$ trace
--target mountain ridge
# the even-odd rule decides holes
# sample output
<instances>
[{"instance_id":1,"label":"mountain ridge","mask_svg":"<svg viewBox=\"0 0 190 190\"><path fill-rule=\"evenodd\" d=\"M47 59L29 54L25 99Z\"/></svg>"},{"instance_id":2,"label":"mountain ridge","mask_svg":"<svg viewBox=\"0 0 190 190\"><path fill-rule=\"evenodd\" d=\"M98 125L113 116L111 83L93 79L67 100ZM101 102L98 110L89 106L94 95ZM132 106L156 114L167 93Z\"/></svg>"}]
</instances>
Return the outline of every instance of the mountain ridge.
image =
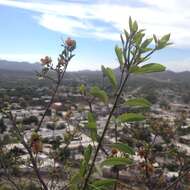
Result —
<instances>
[{"instance_id":1,"label":"mountain ridge","mask_svg":"<svg viewBox=\"0 0 190 190\"><path fill-rule=\"evenodd\" d=\"M38 63L31 63L24 61L22 62L16 61L0 60L0 68L1 70L20 71L32 71L39 70L41 69L41 65Z\"/></svg>"}]
</instances>

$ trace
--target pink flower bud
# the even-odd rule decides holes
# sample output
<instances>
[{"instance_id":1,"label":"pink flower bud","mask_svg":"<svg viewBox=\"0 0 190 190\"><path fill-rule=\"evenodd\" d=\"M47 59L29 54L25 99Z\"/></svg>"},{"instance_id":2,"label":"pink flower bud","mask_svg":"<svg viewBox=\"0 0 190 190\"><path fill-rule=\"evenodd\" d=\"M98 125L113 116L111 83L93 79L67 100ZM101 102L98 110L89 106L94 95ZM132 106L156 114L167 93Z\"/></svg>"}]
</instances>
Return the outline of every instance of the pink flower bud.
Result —
<instances>
[{"instance_id":1,"label":"pink flower bud","mask_svg":"<svg viewBox=\"0 0 190 190\"><path fill-rule=\"evenodd\" d=\"M65 43L67 46L71 51L75 49L76 47L76 41L71 39L69 36L66 41L65 42Z\"/></svg>"},{"instance_id":2,"label":"pink flower bud","mask_svg":"<svg viewBox=\"0 0 190 190\"><path fill-rule=\"evenodd\" d=\"M40 60L43 65L47 65L51 63L52 61L52 59L50 57L46 56L44 57L46 58L41 58Z\"/></svg>"}]
</instances>

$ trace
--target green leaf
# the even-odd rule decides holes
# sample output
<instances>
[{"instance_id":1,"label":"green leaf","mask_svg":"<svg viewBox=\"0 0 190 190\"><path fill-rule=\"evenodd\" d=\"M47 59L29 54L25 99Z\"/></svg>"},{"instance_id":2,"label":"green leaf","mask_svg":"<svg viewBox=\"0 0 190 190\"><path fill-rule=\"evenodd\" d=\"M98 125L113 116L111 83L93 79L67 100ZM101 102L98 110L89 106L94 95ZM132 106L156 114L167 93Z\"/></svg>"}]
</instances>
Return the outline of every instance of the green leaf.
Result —
<instances>
[{"instance_id":1,"label":"green leaf","mask_svg":"<svg viewBox=\"0 0 190 190\"><path fill-rule=\"evenodd\" d=\"M116 144L112 144L111 147L114 148L115 148L122 152L127 153L131 155L134 155L135 153L133 149L134 148L131 148L128 144L122 143L114 143Z\"/></svg>"},{"instance_id":2,"label":"green leaf","mask_svg":"<svg viewBox=\"0 0 190 190\"><path fill-rule=\"evenodd\" d=\"M81 177L80 173L76 173L76 174L72 176L74 177L71 177L70 183L71 187L70 185L71 189L72 190L77 190L77 184L79 184L82 180L82 175Z\"/></svg>"},{"instance_id":3,"label":"green leaf","mask_svg":"<svg viewBox=\"0 0 190 190\"><path fill-rule=\"evenodd\" d=\"M88 125L87 125L90 130L91 135L91 139L94 141L97 141L97 134L96 121L92 113L90 111L88 114Z\"/></svg>"},{"instance_id":4,"label":"green leaf","mask_svg":"<svg viewBox=\"0 0 190 190\"><path fill-rule=\"evenodd\" d=\"M132 33L133 30L133 24L131 16L129 18L129 28Z\"/></svg>"},{"instance_id":5,"label":"green leaf","mask_svg":"<svg viewBox=\"0 0 190 190\"><path fill-rule=\"evenodd\" d=\"M87 166L87 162L86 164L85 160L82 160L80 164L80 168L79 172L80 176L84 177L84 176L86 172Z\"/></svg>"},{"instance_id":6,"label":"green leaf","mask_svg":"<svg viewBox=\"0 0 190 190\"><path fill-rule=\"evenodd\" d=\"M130 73L136 73L136 71L140 68L138 66L134 65L132 65L129 70Z\"/></svg>"},{"instance_id":7,"label":"green leaf","mask_svg":"<svg viewBox=\"0 0 190 190\"><path fill-rule=\"evenodd\" d=\"M89 144L87 148L85 148L84 153L84 158L86 162L86 163L90 163L89 162L92 152L92 146Z\"/></svg>"},{"instance_id":8,"label":"green leaf","mask_svg":"<svg viewBox=\"0 0 190 190\"><path fill-rule=\"evenodd\" d=\"M133 68L132 68L130 72L136 74L142 74L156 72L161 72L165 71L166 67L160 64L156 63L149 63L151 64L147 64L141 67L137 67L137 66Z\"/></svg>"},{"instance_id":9,"label":"green leaf","mask_svg":"<svg viewBox=\"0 0 190 190\"><path fill-rule=\"evenodd\" d=\"M121 122L128 122L141 121L145 119L145 118L142 114L132 113L125 113L119 116L118 117L117 119Z\"/></svg>"},{"instance_id":10,"label":"green leaf","mask_svg":"<svg viewBox=\"0 0 190 190\"><path fill-rule=\"evenodd\" d=\"M135 98L133 99L128 100L127 99L126 104L130 106L141 107L147 108L151 106L151 103L147 100L144 98Z\"/></svg>"},{"instance_id":11,"label":"green leaf","mask_svg":"<svg viewBox=\"0 0 190 190\"><path fill-rule=\"evenodd\" d=\"M133 32L136 32L138 29L138 25L136 21L134 21L133 25L132 29L133 27Z\"/></svg>"},{"instance_id":12,"label":"green leaf","mask_svg":"<svg viewBox=\"0 0 190 190\"><path fill-rule=\"evenodd\" d=\"M129 38L129 34L124 28L124 33L127 40Z\"/></svg>"},{"instance_id":13,"label":"green leaf","mask_svg":"<svg viewBox=\"0 0 190 190\"><path fill-rule=\"evenodd\" d=\"M115 52L117 56L118 60L120 64L120 66L123 66L124 65L124 61L123 56L122 48L120 48L117 46L115 46Z\"/></svg>"},{"instance_id":14,"label":"green leaf","mask_svg":"<svg viewBox=\"0 0 190 190\"><path fill-rule=\"evenodd\" d=\"M164 35L160 40L158 40L156 48L158 50L163 48L171 44L172 43L168 43L168 42L170 38L170 34L168 34Z\"/></svg>"},{"instance_id":15,"label":"green leaf","mask_svg":"<svg viewBox=\"0 0 190 190\"><path fill-rule=\"evenodd\" d=\"M90 94L95 97L99 98L102 102L107 103L108 99L108 97L105 91L100 89L99 87L95 86L91 88Z\"/></svg>"},{"instance_id":16,"label":"green leaf","mask_svg":"<svg viewBox=\"0 0 190 190\"><path fill-rule=\"evenodd\" d=\"M113 186L116 182L116 180L114 179L101 179L97 180L93 181L94 182L90 185L93 187L95 187L95 189L98 189L105 190L103 189L107 190L108 187Z\"/></svg>"},{"instance_id":17,"label":"green leaf","mask_svg":"<svg viewBox=\"0 0 190 190\"><path fill-rule=\"evenodd\" d=\"M103 161L102 164L102 165L111 166L125 165L129 165L132 164L132 160L128 158L118 157L113 157L109 158Z\"/></svg>"},{"instance_id":18,"label":"green leaf","mask_svg":"<svg viewBox=\"0 0 190 190\"><path fill-rule=\"evenodd\" d=\"M82 94L86 93L85 92L85 88L84 84L81 84L79 88L79 92Z\"/></svg>"},{"instance_id":19,"label":"green leaf","mask_svg":"<svg viewBox=\"0 0 190 190\"><path fill-rule=\"evenodd\" d=\"M117 83L116 77L112 69L110 68L106 68L104 71L105 77L106 75L112 85L114 89L115 87L116 89Z\"/></svg>"},{"instance_id":20,"label":"green leaf","mask_svg":"<svg viewBox=\"0 0 190 190\"><path fill-rule=\"evenodd\" d=\"M88 128L91 129L96 129L96 121L92 113L90 112L88 112Z\"/></svg>"},{"instance_id":21,"label":"green leaf","mask_svg":"<svg viewBox=\"0 0 190 190\"><path fill-rule=\"evenodd\" d=\"M136 44L139 48L140 43L141 45L142 40L145 35L142 31L138 31L133 38L133 40Z\"/></svg>"},{"instance_id":22,"label":"green leaf","mask_svg":"<svg viewBox=\"0 0 190 190\"><path fill-rule=\"evenodd\" d=\"M141 49L141 53L146 53L153 50L154 49L150 48L146 47L146 48Z\"/></svg>"},{"instance_id":23,"label":"green leaf","mask_svg":"<svg viewBox=\"0 0 190 190\"><path fill-rule=\"evenodd\" d=\"M136 31L137 33L138 27L137 21L135 21L133 22L131 17L129 17L129 26L130 32L134 34Z\"/></svg>"},{"instance_id":24,"label":"green leaf","mask_svg":"<svg viewBox=\"0 0 190 190\"><path fill-rule=\"evenodd\" d=\"M168 42L170 38L170 33L165 35L160 39L162 42Z\"/></svg>"},{"instance_id":25,"label":"green leaf","mask_svg":"<svg viewBox=\"0 0 190 190\"><path fill-rule=\"evenodd\" d=\"M153 38L149 38L145 40L142 44L140 48L141 49L143 50L145 48L152 42Z\"/></svg>"}]
</instances>

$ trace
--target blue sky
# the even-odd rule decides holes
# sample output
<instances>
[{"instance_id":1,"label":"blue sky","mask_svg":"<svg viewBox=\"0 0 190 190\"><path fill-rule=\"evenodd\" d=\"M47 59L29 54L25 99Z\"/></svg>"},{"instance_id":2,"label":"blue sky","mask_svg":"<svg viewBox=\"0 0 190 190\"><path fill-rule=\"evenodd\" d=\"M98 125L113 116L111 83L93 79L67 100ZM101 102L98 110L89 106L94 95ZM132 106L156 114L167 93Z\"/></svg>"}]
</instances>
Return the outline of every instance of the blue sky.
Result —
<instances>
[{"instance_id":1,"label":"blue sky","mask_svg":"<svg viewBox=\"0 0 190 190\"><path fill-rule=\"evenodd\" d=\"M117 62L114 53L114 46L119 43L119 35L123 28L128 28L128 17L131 16L138 21L140 27L147 29L148 37L154 33L159 36L171 32L171 39L174 45L168 49L158 52L153 58L153 62L158 62L166 65L169 70L179 71L190 70L190 14L189 10L190 4L190 0L183 0L183 4L180 0L155 0L99 0L56 0L52 1L48 0L0 0L0 24L1 28L0 33L0 59L35 62L39 61L42 56L49 55L55 60L61 49L61 39L65 39L69 36L77 40L76 56L70 65L68 70L81 70L86 69L95 70L100 69L101 65L113 67L117 67Z\"/></svg>"}]
</instances>

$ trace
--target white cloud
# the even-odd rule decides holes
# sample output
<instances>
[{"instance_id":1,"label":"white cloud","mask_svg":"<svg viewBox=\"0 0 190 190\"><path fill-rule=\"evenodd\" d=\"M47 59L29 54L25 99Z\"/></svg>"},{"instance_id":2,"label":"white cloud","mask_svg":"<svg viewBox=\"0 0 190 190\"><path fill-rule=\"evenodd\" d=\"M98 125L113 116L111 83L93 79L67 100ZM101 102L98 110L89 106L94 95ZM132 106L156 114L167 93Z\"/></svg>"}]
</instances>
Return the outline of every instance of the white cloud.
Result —
<instances>
[{"instance_id":1,"label":"white cloud","mask_svg":"<svg viewBox=\"0 0 190 190\"><path fill-rule=\"evenodd\" d=\"M17 53L19 54L15 53L16 54L12 53L5 53L7 54L3 53L5 54L0 53L0 60L4 60L15 61L21 62L23 61L27 61L32 63L36 63L36 62L40 61L41 58L44 57L45 53L44 55L42 54L31 54L27 53L25 54L19 53L21 54Z\"/></svg>"},{"instance_id":2,"label":"white cloud","mask_svg":"<svg viewBox=\"0 0 190 190\"><path fill-rule=\"evenodd\" d=\"M82 3L74 1L69 2L57 1L51 2L53 1L27 1L5 0L0 0L0 4L30 10L39 13L39 16L37 20L40 25L49 29L70 35L72 34L78 36L87 36L104 39L117 40L116 34L124 28L125 28L128 22L128 17L131 16L139 21L140 25L147 29L148 34L154 33L161 35L170 32L172 33L172 40L177 47L190 47L190 14L189 10L190 4L190 0L154 0L137 0L134 5L127 4L125 0L121 1L113 1L97 1L97 3L90 4L85 1ZM101 24L97 23L101 22Z\"/></svg>"},{"instance_id":3,"label":"white cloud","mask_svg":"<svg viewBox=\"0 0 190 190\"><path fill-rule=\"evenodd\" d=\"M164 62L165 67L166 65L167 70L170 70L178 72L186 71L190 71L190 58L188 58L181 60L182 59L178 60L173 60Z\"/></svg>"}]
</instances>

